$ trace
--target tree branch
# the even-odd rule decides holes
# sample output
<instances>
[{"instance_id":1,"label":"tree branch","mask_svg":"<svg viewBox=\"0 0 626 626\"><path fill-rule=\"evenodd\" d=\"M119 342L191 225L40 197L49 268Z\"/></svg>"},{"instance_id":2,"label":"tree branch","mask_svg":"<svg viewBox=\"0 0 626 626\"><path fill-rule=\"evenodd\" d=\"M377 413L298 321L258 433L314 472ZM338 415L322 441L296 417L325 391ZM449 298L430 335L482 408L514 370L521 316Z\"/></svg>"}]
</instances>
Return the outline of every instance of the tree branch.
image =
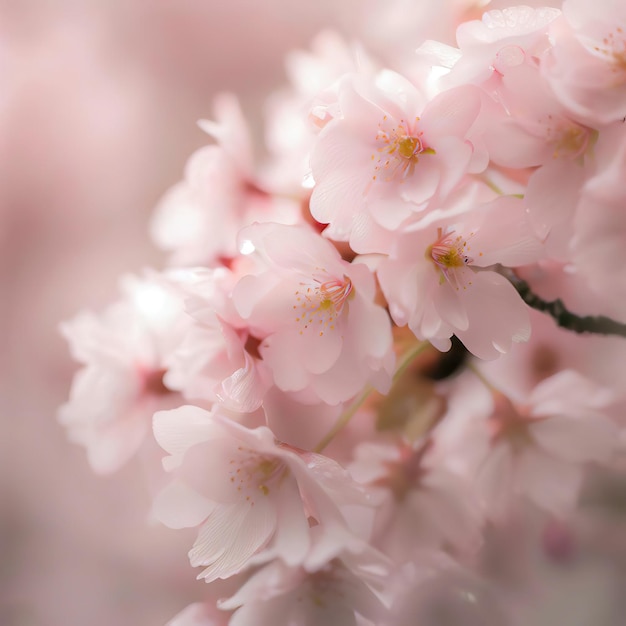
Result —
<instances>
[{"instance_id":1,"label":"tree branch","mask_svg":"<svg viewBox=\"0 0 626 626\"><path fill-rule=\"evenodd\" d=\"M510 281L527 305L552 317L560 327L579 333L589 333L605 335L614 335L626 337L626 324L614 320L605 316L579 316L568 311L561 299L550 301L544 300L533 292L529 284L515 274L513 270L504 267L500 267L496 270Z\"/></svg>"}]
</instances>

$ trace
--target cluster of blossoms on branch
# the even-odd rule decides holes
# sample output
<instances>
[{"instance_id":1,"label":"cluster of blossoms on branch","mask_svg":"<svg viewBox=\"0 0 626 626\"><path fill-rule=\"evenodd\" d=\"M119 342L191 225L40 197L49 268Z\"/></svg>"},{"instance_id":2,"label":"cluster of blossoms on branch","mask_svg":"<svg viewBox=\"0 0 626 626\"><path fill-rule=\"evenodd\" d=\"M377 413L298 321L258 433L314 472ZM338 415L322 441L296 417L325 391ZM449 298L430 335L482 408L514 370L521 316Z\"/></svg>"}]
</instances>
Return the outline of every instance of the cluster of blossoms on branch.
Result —
<instances>
[{"instance_id":1,"label":"cluster of blossoms on branch","mask_svg":"<svg viewBox=\"0 0 626 626\"><path fill-rule=\"evenodd\" d=\"M151 226L155 243L170 254L168 268L123 280L121 299L101 314L83 313L61 327L74 356L83 366L59 415L72 440L84 445L94 471L112 473L155 440L165 452L163 488L155 498L152 514L170 528L198 528L188 559L206 582L226 581L171 621L170 626L349 625L399 626L415 622L428 602L421 590L440 574L476 580L486 526L502 524L522 505L545 512L546 519L566 520L575 508L589 466L613 466L622 450L623 421L618 362L624 355L623 338L574 334L530 307L517 286L530 284L539 302L556 300L571 317L600 315L621 329L626 319L626 4L618 0L564 0L562 8L521 6L489 11L458 24L455 45L426 40L411 58L381 60L327 32L315 41L312 52L293 53L288 62L293 84L269 99L265 163L255 163L251 137L237 100L226 94L215 101L215 120L199 123L213 141L190 157L183 180L169 191L157 208ZM461 3L450 2L450 21L462 22Z\"/></svg>"}]
</instances>

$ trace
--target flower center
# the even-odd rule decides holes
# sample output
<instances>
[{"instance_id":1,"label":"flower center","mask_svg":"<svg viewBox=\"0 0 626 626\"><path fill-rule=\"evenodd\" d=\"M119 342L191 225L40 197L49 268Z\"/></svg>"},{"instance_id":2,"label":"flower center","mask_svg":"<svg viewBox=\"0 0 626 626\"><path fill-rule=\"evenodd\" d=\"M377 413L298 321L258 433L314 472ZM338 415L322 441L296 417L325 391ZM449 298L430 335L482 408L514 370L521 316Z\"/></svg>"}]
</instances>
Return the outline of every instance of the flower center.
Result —
<instances>
[{"instance_id":1,"label":"flower center","mask_svg":"<svg viewBox=\"0 0 626 626\"><path fill-rule=\"evenodd\" d=\"M287 474L288 470L280 460L264 457L253 451L241 446L237 448L239 455L229 461L229 480L241 496L245 495L245 499L253 507L256 496L260 493L264 496L268 496L275 485Z\"/></svg>"},{"instance_id":2,"label":"flower center","mask_svg":"<svg viewBox=\"0 0 626 626\"><path fill-rule=\"evenodd\" d=\"M406 159L412 159L417 161L417 155L423 150L420 139L417 137L406 137L396 140L396 149L400 156Z\"/></svg>"},{"instance_id":3,"label":"flower center","mask_svg":"<svg viewBox=\"0 0 626 626\"><path fill-rule=\"evenodd\" d=\"M344 275L342 279L332 278L328 280L322 280L328 276L313 278L311 283L300 283L301 287L295 293L297 302L293 307L297 312L296 322L304 327L300 329L300 334L311 328L318 328L319 336L323 336L326 329L334 330L339 316L343 311L348 299L353 293L353 287L350 278Z\"/></svg>"},{"instance_id":4,"label":"flower center","mask_svg":"<svg viewBox=\"0 0 626 626\"><path fill-rule=\"evenodd\" d=\"M498 392L494 394L494 411L488 420L489 426L491 433L491 440L493 444L500 442L506 442L514 452L518 452L534 442L529 427L533 421L526 416L527 409L514 406L512 402L502 394Z\"/></svg>"},{"instance_id":5,"label":"flower center","mask_svg":"<svg viewBox=\"0 0 626 626\"><path fill-rule=\"evenodd\" d=\"M402 182L413 174L420 155L425 154L434 154L434 150L425 145L422 138L424 132L416 130L419 117L415 118L413 129L403 118L396 125L389 128L388 116L384 115L383 122L378 125L378 130L375 138L378 145L377 152L371 155L371 160L375 162L372 180L376 181L381 170L385 171L384 180Z\"/></svg>"},{"instance_id":6,"label":"flower center","mask_svg":"<svg viewBox=\"0 0 626 626\"><path fill-rule=\"evenodd\" d=\"M409 493L420 486L420 481L429 472L423 465L424 458L431 449L433 445L432 439L428 439L415 449L408 445L402 445L399 450L399 459L392 461L387 461L385 464L387 472L386 475L373 482L373 486L380 486L388 488L393 494L396 501L403 502Z\"/></svg>"},{"instance_id":7,"label":"flower center","mask_svg":"<svg viewBox=\"0 0 626 626\"><path fill-rule=\"evenodd\" d=\"M441 272L440 285L446 280L458 291L462 286L465 290L467 286L472 284L470 280L466 281L461 269L470 264L474 261L467 253L470 251L469 240L475 233L471 232L467 238L460 235L455 235L455 231L443 232L443 228L438 228L437 233L438 239L427 249L426 257L434 263L436 269Z\"/></svg>"},{"instance_id":8,"label":"flower center","mask_svg":"<svg viewBox=\"0 0 626 626\"><path fill-rule=\"evenodd\" d=\"M144 369L140 367L139 369L143 384L143 391L146 395L153 396L162 396L170 394L171 390L164 384L163 379L167 369Z\"/></svg>"},{"instance_id":9,"label":"flower center","mask_svg":"<svg viewBox=\"0 0 626 626\"><path fill-rule=\"evenodd\" d=\"M624 32L621 27L617 27L614 32L612 32L603 38L601 44L593 46L593 50L612 64L612 70L616 73L622 74L621 78L619 82L623 82L626 77L626 40L624 36Z\"/></svg>"},{"instance_id":10,"label":"flower center","mask_svg":"<svg viewBox=\"0 0 626 626\"><path fill-rule=\"evenodd\" d=\"M546 135L546 140L554 146L553 158L558 158L562 157L575 159L585 153L590 143L592 134L590 129L570 120L564 119L555 120L552 115L548 115L548 127Z\"/></svg>"}]
</instances>

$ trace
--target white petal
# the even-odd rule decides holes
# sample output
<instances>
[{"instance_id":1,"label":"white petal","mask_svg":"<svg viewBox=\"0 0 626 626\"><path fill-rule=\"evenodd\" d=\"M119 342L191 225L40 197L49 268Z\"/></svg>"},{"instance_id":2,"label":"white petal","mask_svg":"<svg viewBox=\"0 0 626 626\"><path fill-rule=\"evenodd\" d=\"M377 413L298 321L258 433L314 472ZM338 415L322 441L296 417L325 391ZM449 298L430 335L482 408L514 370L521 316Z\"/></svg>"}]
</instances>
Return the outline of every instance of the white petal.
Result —
<instances>
[{"instance_id":1,"label":"white petal","mask_svg":"<svg viewBox=\"0 0 626 626\"><path fill-rule=\"evenodd\" d=\"M258 374L253 358L246 352L244 353L245 363L244 367L237 370L229 377L222 382L222 388L229 401L232 401L234 409L245 413L254 411L260 407L262 403L264 394L267 386Z\"/></svg>"},{"instance_id":2,"label":"white petal","mask_svg":"<svg viewBox=\"0 0 626 626\"><path fill-rule=\"evenodd\" d=\"M161 447L173 456L169 459L164 459L164 465L168 471L181 464L183 456L189 448L196 444L210 439L216 430L211 419L211 414L207 411L191 405L187 405L179 408L167 411L159 411L154 414L153 421L153 429L155 438Z\"/></svg>"},{"instance_id":3,"label":"white petal","mask_svg":"<svg viewBox=\"0 0 626 626\"><path fill-rule=\"evenodd\" d=\"M267 496L261 496L253 505L246 501L216 507L201 529L197 539L189 555L192 566L209 565L198 577L210 582L218 578L227 578L241 571L246 565L250 558L268 542L276 527L276 517L274 508L267 500Z\"/></svg>"},{"instance_id":4,"label":"white petal","mask_svg":"<svg viewBox=\"0 0 626 626\"><path fill-rule=\"evenodd\" d=\"M286 478L280 486L280 492L277 497L277 528L273 543L276 554L284 560L289 566L295 566L303 560L309 548L309 527L296 481L291 476Z\"/></svg>"}]
</instances>

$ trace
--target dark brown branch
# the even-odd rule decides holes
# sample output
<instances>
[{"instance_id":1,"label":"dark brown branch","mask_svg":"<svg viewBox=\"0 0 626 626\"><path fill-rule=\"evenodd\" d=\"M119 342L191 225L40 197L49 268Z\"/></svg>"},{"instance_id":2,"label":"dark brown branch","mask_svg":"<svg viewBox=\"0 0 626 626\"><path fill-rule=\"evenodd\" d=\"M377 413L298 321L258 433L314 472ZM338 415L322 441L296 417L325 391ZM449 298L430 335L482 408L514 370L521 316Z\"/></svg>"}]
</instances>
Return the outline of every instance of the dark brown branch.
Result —
<instances>
[{"instance_id":1,"label":"dark brown branch","mask_svg":"<svg viewBox=\"0 0 626 626\"><path fill-rule=\"evenodd\" d=\"M552 317L560 327L579 333L589 333L605 335L614 335L626 337L626 324L614 320L605 316L579 316L568 311L561 299L550 301L545 300L534 293L528 283L519 277L510 268L499 267L497 271L507 278L513 285L527 305Z\"/></svg>"}]
</instances>

